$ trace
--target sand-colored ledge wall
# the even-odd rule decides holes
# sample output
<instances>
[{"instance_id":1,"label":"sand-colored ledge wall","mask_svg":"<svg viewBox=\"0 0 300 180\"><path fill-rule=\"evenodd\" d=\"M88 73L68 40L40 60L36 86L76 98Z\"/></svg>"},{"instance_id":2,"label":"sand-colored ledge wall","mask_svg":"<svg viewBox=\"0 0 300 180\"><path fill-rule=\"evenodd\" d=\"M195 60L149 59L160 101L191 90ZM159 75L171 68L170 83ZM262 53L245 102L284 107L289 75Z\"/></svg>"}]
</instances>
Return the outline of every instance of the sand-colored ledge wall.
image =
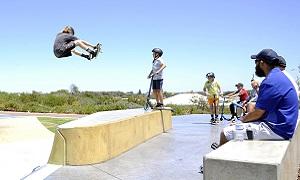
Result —
<instances>
[{"instance_id":1,"label":"sand-colored ledge wall","mask_svg":"<svg viewBox=\"0 0 300 180\"><path fill-rule=\"evenodd\" d=\"M49 161L50 164L73 165L82 165L99 163L115 157L141 143L155 136L172 128L171 111L167 110L158 110L156 111L148 112L137 116L129 117L115 121L109 122L88 127L65 128L57 129Z\"/></svg>"},{"instance_id":2,"label":"sand-colored ledge wall","mask_svg":"<svg viewBox=\"0 0 300 180\"><path fill-rule=\"evenodd\" d=\"M298 124L293 137L290 141L270 141L264 140L256 141L247 141L239 142L231 141L217 149L205 155L203 160L204 162L204 173L203 180L209 180L219 179L226 180L241 180L239 179L248 180L296 180L298 176L298 170L300 162L300 125Z\"/></svg>"}]
</instances>

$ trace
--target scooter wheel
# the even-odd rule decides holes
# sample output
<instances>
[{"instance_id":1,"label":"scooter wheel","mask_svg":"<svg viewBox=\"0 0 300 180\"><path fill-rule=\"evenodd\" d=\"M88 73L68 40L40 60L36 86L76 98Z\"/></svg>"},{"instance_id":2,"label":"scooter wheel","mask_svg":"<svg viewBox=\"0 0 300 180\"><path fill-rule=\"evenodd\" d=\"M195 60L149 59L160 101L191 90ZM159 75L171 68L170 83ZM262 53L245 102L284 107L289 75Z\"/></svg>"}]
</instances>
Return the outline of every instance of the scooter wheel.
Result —
<instances>
[{"instance_id":1,"label":"scooter wheel","mask_svg":"<svg viewBox=\"0 0 300 180\"><path fill-rule=\"evenodd\" d=\"M147 102L144 106L144 110L147 111L149 108L149 104Z\"/></svg>"}]
</instances>

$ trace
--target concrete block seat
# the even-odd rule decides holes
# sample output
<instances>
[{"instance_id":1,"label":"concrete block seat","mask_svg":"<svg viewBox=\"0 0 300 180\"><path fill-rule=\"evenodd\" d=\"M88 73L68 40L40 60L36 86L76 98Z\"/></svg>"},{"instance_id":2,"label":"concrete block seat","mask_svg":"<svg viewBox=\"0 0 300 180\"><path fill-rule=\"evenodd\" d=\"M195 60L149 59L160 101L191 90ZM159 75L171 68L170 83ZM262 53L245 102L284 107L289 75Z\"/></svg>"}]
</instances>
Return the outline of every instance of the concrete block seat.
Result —
<instances>
[{"instance_id":1,"label":"concrete block seat","mask_svg":"<svg viewBox=\"0 0 300 180\"><path fill-rule=\"evenodd\" d=\"M171 111L167 110L159 110L148 112L146 112L142 109L131 109L127 110L123 110L99 112L79 119L59 126L56 132L51 154L49 160L49 164L78 165L93 164L102 162L112 158L153 137L172 128L171 115Z\"/></svg>"},{"instance_id":2,"label":"concrete block seat","mask_svg":"<svg viewBox=\"0 0 300 180\"><path fill-rule=\"evenodd\" d=\"M292 139L288 141L250 141L246 140L241 142L231 141L217 149L205 155L203 159L204 163L204 173L203 175L205 180L246 180L296 180L297 178L298 167L300 163L300 128L299 124Z\"/></svg>"}]
</instances>

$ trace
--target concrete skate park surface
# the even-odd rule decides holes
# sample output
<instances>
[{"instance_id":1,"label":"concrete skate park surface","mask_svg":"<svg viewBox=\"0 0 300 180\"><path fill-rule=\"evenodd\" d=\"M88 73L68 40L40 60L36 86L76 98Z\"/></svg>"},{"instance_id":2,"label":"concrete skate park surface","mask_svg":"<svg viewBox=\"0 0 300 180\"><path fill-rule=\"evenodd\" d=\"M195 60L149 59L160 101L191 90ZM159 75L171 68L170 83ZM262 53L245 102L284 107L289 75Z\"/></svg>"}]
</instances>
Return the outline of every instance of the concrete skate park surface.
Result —
<instances>
[{"instance_id":1,"label":"concrete skate park surface","mask_svg":"<svg viewBox=\"0 0 300 180\"><path fill-rule=\"evenodd\" d=\"M180 179L201 179L202 175L198 173L200 164L203 155L211 150L206 145L212 141L207 134L211 134L215 135L219 133L218 126L211 128L209 121L209 116L205 115L193 115L191 116L184 116L174 117L175 127L167 132L154 137L151 139L116 157L103 163L91 165L77 166L58 166L47 164L45 159L49 157L49 148L47 153L41 153L43 148L47 146L39 143L39 147L32 148L30 144L20 144L18 150L10 153L6 152L1 153L6 155L6 161L1 161L2 171L1 169L0 179L19 179L26 176L26 179L173 179L177 177ZM36 161L35 158L43 156L42 161ZM11 167L5 167L10 159ZM32 149L39 149L39 151L32 152ZM27 166L31 160L32 166ZM23 152L30 152L30 156ZM26 145L30 146L30 148L24 148ZM2 173L3 167L6 173ZM31 173L34 167L36 171ZM10 156L17 156L15 159ZM25 166L20 166L21 163Z\"/></svg>"},{"instance_id":2,"label":"concrete skate park surface","mask_svg":"<svg viewBox=\"0 0 300 180\"><path fill-rule=\"evenodd\" d=\"M60 167L55 165L47 164L47 160L51 151L52 147L56 150L56 142L53 140L54 134L49 131L34 117L14 117L13 114L3 113L5 114L0 114L1 122L0 120L1 129L0 133L1 155L1 168L0 179L44 179L40 177L46 177L48 173ZM88 137L84 137L81 145L85 146L87 141L92 143L88 148L81 151L75 147L68 152L69 154L79 152L82 157L86 157L86 155L90 149L98 149L93 147L97 145L99 136L98 138L93 135L98 133L94 131L87 131L82 134L82 130L90 130L94 127L98 131L97 126L102 125L111 127L111 131L113 135L110 135L109 139L114 139L114 134L119 134L119 136L124 136L119 140L125 140L125 143L131 143L129 146L120 142L113 143L122 147L124 151L166 130L171 128L171 113L169 110L165 112L161 111L146 112L141 109L136 109L134 110L124 110L105 112L100 112L74 121L63 125L60 128L64 134L64 130L75 132L75 137L83 136L88 133ZM146 127L146 129L142 134L145 136L138 142L134 141L135 137L132 137L130 132L138 132L140 127ZM109 153L110 158L122 153L123 151ZM125 123L142 125L131 129L133 127ZM97 154L93 154L93 158L98 156ZM24 113L13 113L20 115ZM103 150L102 146L98 151ZM165 115L165 120L161 119ZM119 124L118 126L114 126L114 124ZM121 130L121 134L117 132ZM74 141L78 142L78 138ZM19 173L14 173L15 170ZM71 141L69 138L67 142ZM78 158L81 160L85 158ZM73 150L77 152L72 152Z\"/></svg>"},{"instance_id":3,"label":"concrete skate park surface","mask_svg":"<svg viewBox=\"0 0 300 180\"><path fill-rule=\"evenodd\" d=\"M219 139L219 133L222 128L221 126L211 126L209 122L211 116L207 115L191 115L187 116L176 116L172 118L173 122L173 128L166 133L161 134L112 159L106 162L92 165L76 166L63 166L56 171L45 178L46 180L59 179L102 179L106 180L115 179L170 179L202 179L202 174L199 173L199 167L202 163L203 155L211 151L209 144Z\"/></svg>"},{"instance_id":4,"label":"concrete skate park surface","mask_svg":"<svg viewBox=\"0 0 300 180\"><path fill-rule=\"evenodd\" d=\"M1 168L0 179L21 179L25 173L27 179L42 179L51 180L62 179L66 180L81 179L102 179L106 180L123 179L176 179L203 179L203 175L199 173L199 166L202 164L203 156L211 152L210 143L219 141L219 134L222 129L228 122L224 121L219 125L215 126L211 126L209 122L211 116L207 115L188 115L184 116L176 116L172 117L173 124L173 128L166 133L161 134L110 160L98 164L78 166L58 166L46 164L48 159L52 143L45 154L43 149L47 146L40 143L35 147L26 142L21 143L17 146L13 146L9 149L1 148L8 143L1 144L0 152L1 160L0 164ZM0 115L0 122L4 119L8 118ZM35 172L31 174L32 169L39 166ZM39 149L39 151L31 151L34 149ZM7 119L13 119L12 116ZM28 146L31 148L24 148Z\"/></svg>"},{"instance_id":5,"label":"concrete skate park surface","mask_svg":"<svg viewBox=\"0 0 300 180\"><path fill-rule=\"evenodd\" d=\"M203 155L211 151L209 144L219 140L219 133L223 126L210 126L210 115L188 115L186 116L176 116L172 118L173 124L173 128L166 133L161 134L112 159L102 163L92 165L76 166L63 166L45 178L46 180L67 179L65 180L82 179L95 179L112 180L123 179L136 180L161 179L172 180L176 179L201 180L203 175L199 173L199 167L202 163Z\"/></svg>"},{"instance_id":6,"label":"concrete skate park surface","mask_svg":"<svg viewBox=\"0 0 300 180\"><path fill-rule=\"evenodd\" d=\"M1 115L0 118L0 179L20 179L31 173L34 168L47 164L48 158L51 151L54 135L53 133L49 131L38 121L36 117L16 117L9 115Z\"/></svg>"}]
</instances>

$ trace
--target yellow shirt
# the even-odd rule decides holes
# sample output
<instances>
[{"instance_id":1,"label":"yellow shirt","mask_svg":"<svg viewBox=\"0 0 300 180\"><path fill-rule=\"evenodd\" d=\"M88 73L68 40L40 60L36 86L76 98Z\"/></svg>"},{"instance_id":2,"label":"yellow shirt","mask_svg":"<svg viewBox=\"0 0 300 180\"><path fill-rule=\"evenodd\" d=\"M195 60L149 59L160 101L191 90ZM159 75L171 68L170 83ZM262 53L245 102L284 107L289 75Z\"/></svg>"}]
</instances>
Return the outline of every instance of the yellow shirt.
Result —
<instances>
[{"instance_id":1,"label":"yellow shirt","mask_svg":"<svg viewBox=\"0 0 300 180\"><path fill-rule=\"evenodd\" d=\"M219 97L219 93L221 92L221 88L219 84L215 79L214 81L210 82L211 81L206 81L203 89L208 92L208 96L209 98L213 98L215 95L215 97Z\"/></svg>"}]
</instances>

